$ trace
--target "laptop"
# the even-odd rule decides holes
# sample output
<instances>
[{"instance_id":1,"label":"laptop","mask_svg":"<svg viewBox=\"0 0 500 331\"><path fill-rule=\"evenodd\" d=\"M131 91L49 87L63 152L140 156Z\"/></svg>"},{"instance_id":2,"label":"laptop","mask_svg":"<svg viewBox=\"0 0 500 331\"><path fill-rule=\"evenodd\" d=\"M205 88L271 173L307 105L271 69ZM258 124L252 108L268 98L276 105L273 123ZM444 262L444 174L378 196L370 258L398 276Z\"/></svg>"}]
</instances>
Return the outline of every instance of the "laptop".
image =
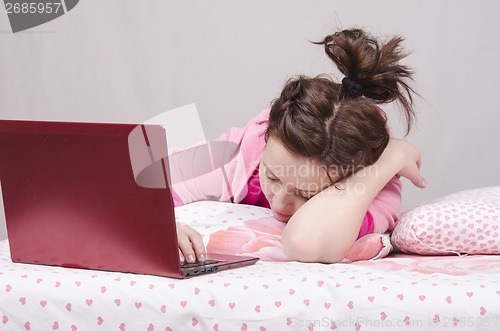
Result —
<instances>
[{"instance_id":1,"label":"laptop","mask_svg":"<svg viewBox=\"0 0 500 331\"><path fill-rule=\"evenodd\" d=\"M9 245L13 262L153 275L180 278L190 277L253 264L259 259L252 257L209 254L207 263L182 264L179 257L176 230L176 223L171 189L166 134L164 126L153 124L128 124L0 120L0 177Z\"/></svg>"}]
</instances>

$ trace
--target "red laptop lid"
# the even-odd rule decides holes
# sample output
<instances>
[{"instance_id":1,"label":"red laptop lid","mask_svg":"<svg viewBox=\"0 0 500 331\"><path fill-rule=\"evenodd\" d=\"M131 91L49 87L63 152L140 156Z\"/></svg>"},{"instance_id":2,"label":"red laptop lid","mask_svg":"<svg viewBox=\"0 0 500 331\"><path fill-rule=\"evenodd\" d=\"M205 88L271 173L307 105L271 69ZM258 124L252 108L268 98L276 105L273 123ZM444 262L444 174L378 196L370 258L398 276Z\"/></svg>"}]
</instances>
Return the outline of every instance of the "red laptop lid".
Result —
<instances>
[{"instance_id":1,"label":"red laptop lid","mask_svg":"<svg viewBox=\"0 0 500 331\"><path fill-rule=\"evenodd\" d=\"M0 125L0 175L9 242L13 261L21 262L179 277L180 271L174 213L171 192L167 182L168 166L165 131L158 125L108 124L1 120Z\"/></svg>"}]
</instances>

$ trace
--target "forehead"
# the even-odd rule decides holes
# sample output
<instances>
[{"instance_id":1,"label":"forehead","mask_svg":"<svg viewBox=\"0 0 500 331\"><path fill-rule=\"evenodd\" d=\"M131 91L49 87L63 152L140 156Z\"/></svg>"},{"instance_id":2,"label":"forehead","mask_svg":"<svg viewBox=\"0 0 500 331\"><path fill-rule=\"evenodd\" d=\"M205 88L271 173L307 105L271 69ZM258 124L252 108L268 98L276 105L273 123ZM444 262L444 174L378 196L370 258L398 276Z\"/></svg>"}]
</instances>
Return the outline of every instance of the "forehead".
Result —
<instances>
[{"instance_id":1,"label":"forehead","mask_svg":"<svg viewBox=\"0 0 500 331\"><path fill-rule=\"evenodd\" d=\"M300 181L317 181L327 179L329 180L326 167L313 159L297 156L288 151L276 138L270 137L267 143L262 160L266 167L276 176L283 178L294 178Z\"/></svg>"}]
</instances>

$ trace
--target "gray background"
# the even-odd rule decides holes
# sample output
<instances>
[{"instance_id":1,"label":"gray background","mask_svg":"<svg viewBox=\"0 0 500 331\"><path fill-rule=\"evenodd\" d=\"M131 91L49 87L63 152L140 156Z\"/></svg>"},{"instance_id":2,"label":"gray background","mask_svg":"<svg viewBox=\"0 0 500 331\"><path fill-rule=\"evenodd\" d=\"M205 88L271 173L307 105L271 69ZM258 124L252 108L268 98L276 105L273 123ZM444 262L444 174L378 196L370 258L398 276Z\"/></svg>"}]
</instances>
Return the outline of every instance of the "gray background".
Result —
<instances>
[{"instance_id":1,"label":"gray background","mask_svg":"<svg viewBox=\"0 0 500 331\"><path fill-rule=\"evenodd\" d=\"M498 63L500 21L498 17L500 2L493 0L396 0L338 1L258 0L164 1L84 0L62 17L33 29L12 34L6 13L0 11L0 118L116 122L140 122L175 107L196 102L207 138L214 138L232 126L242 126L276 97L287 78L293 75L327 73L342 79L319 47L311 44L307 40L317 40L338 28L360 26L381 37L399 34L406 38L405 47L413 52L405 62L416 70L416 87L422 97L417 100L418 123L407 139L419 146L423 154L423 173L428 181L428 189L418 190L405 180L404 203L406 208L458 190L500 184L498 142L500 135L498 124L500 119L498 102L500 67ZM401 136L404 126L396 110L388 105L394 135ZM0 218L0 239L6 237L3 214Z\"/></svg>"}]
</instances>

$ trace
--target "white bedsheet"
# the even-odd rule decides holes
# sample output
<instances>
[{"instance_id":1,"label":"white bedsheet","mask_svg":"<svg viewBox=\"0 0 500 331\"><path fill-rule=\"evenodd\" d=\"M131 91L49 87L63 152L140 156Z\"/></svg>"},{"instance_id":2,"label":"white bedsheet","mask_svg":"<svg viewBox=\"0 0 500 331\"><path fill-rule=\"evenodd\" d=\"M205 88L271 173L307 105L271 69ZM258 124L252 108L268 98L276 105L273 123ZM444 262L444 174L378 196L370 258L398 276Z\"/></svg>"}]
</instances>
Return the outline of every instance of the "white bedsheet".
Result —
<instances>
[{"instance_id":1,"label":"white bedsheet","mask_svg":"<svg viewBox=\"0 0 500 331\"><path fill-rule=\"evenodd\" d=\"M500 256L430 257L403 255L391 256L381 260L332 265L285 262L259 261L256 265L189 279L179 280L153 276L17 264L11 262L7 240L0 243L0 330L267 330L500 330ZM200 202L176 209L177 217L204 233L206 242L210 233L242 223L246 220L269 217L268 211L262 208L213 202Z\"/></svg>"}]
</instances>

